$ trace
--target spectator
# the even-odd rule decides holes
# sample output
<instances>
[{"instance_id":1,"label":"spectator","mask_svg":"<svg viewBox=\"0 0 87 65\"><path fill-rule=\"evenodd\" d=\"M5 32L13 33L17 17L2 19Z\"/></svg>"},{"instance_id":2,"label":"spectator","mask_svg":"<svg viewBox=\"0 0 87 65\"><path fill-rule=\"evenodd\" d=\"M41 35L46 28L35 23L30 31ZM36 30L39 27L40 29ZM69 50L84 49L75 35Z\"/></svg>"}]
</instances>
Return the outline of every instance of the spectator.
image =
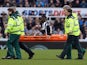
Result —
<instances>
[{"instance_id":1,"label":"spectator","mask_svg":"<svg viewBox=\"0 0 87 65\"><path fill-rule=\"evenodd\" d=\"M24 22L24 29L25 35L27 35L29 30L27 28L27 24L28 23Z\"/></svg>"},{"instance_id":2,"label":"spectator","mask_svg":"<svg viewBox=\"0 0 87 65\"><path fill-rule=\"evenodd\" d=\"M38 26L33 26L31 30L29 30L27 35L32 36L41 36L43 34L38 30Z\"/></svg>"},{"instance_id":3,"label":"spectator","mask_svg":"<svg viewBox=\"0 0 87 65\"><path fill-rule=\"evenodd\" d=\"M42 6L40 7L43 7L45 6L45 2L41 0L37 0L36 2L36 6L38 7Z\"/></svg>"},{"instance_id":4,"label":"spectator","mask_svg":"<svg viewBox=\"0 0 87 65\"><path fill-rule=\"evenodd\" d=\"M29 1L28 0L24 0L24 5L25 7L29 7L30 5L29 6Z\"/></svg>"},{"instance_id":5,"label":"spectator","mask_svg":"<svg viewBox=\"0 0 87 65\"><path fill-rule=\"evenodd\" d=\"M86 0L82 0L81 4L80 2L80 7L83 8L87 8L87 4Z\"/></svg>"},{"instance_id":6,"label":"spectator","mask_svg":"<svg viewBox=\"0 0 87 65\"><path fill-rule=\"evenodd\" d=\"M18 6L19 7L23 7L23 3L21 1Z\"/></svg>"},{"instance_id":7,"label":"spectator","mask_svg":"<svg viewBox=\"0 0 87 65\"><path fill-rule=\"evenodd\" d=\"M63 31L64 31L64 27L65 19L64 18L60 18L61 24L61 28L59 28Z\"/></svg>"},{"instance_id":8,"label":"spectator","mask_svg":"<svg viewBox=\"0 0 87 65\"><path fill-rule=\"evenodd\" d=\"M87 27L85 27L85 35L84 39L86 39L87 41Z\"/></svg>"},{"instance_id":9,"label":"spectator","mask_svg":"<svg viewBox=\"0 0 87 65\"><path fill-rule=\"evenodd\" d=\"M69 1L68 4L71 8L74 4L73 2Z\"/></svg>"},{"instance_id":10,"label":"spectator","mask_svg":"<svg viewBox=\"0 0 87 65\"><path fill-rule=\"evenodd\" d=\"M56 34L63 34L63 32L59 27L57 30L52 33Z\"/></svg>"},{"instance_id":11,"label":"spectator","mask_svg":"<svg viewBox=\"0 0 87 65\"><path fill-rule=\"evenodd\" d=\"M80 7L80 0L75 0L74 3L73 7Z\"/></svg>"},{"instance_id":12,"label":"spectator","mask_svg":"<svg viewBox=\"0 0 87 65\"><path fill-rule=\"evenodd\" d=\"M54 23L54 27L56 31L59 27L61 30L62 24L59 18L56 18L55 22Z\"/></svg>"},{"instance_id":13,"label":"spectator","mask_svg":"<svg viewBox=\"0 0 87 65\"><path fill-rule=\"evenodd\" d=\"M44 3L48 4L48 0L43 0Z\"/></svg>"},{"instance_id":14,"label":"spectator","mask_svg":"<svg viewBox=\"0 0 87 65\"><path fill-rule=\"evenodd\" d=\"M25 7L29 7L30 6L28 2L25 2Z\"/></svg>"},{"instance_id":15,"label":"spectator","mask_svg":"<svg viewBox=\"0 0 87 65\"><path fill-rule=\"evenodd\" d=\"M79 39L83 39L83 35L81 31Z\"/></svg>"},{"instance_id":16,"label":"spectator","mask_svg":"<svg viewBox=\"0 0 87 65\"><path fill-rule=\"evenodd\" d=\"M8 18L7 14L3 11L1 14L1 20L0 18L1 22L0 21L1 26L2 30L1 29L2 35L2 37L5 38L6 37L4 33L5 27L6 23L7 25Z\"/></svg>"},{"instance_id":17,"label":"spectator","mask_svg":"<svg viewBox=\"0 0 87 65\"><path fill-rule=\"evenodd\" d=\"M10 7L11 5L10 0L5 0L3 6L6 7Z\"/></svg>"},{"instance_id":18,"label":"spectator","mask_svg":"<svg viewBox=\"0 0 87 65\"><path fill-rule=\"evenodd\" d=\"M78 14L78 17L79 21L78 19L79 23L81 32L83 31L83 25L84 23L80 14Z\"/></svg>"},{"instance_id":19,"label":"spectator","mask_svg":"<svg viewBox=\"0 0 87 65\"><path fill-rule=\"evenodd\" d=\"M16 6L19 6L20 2L22 2L22 0L16 0Z\"/></svg>"},{"instance_id":20,"label":"spectator","mask_svg":"<svg viewBox=\"0 0 87 65\"><path fill-rule=\"evenodd\" d=\"M2 29L0 26L0 38L2 38L1 28Z\"/></svg>"},{"instance_id":21,"label":"spectator","mask_svg":"<svg viewBox=\"0 0 87 65\"><path fill-rule=\"evenodd\" d=\"M11 6L17 6L16 1L17 0L12 0L11 2Z\"/></svg>"},{"instance_id":22,"label":"spectator","mask_svg":"<svg viewBox=\"0 0 87 65\"><path fill-rule=\"evenodd\" d=\"M87 18L84 23L84 27L87 27Z\"/></svg>"},{"instance_id":23,"label":"spectator","mask_svg":"<svg viewBox=\"0 0 87 65\"><path fill-rule=\"evenodd\" d=\"M50 0L49 7L55 7L54 2L54 0Z\"/></svg>"},{"instance_id":24,"label":"spectator","mask_svg":"<svg viewBox=\"0 0 87 65\"><path fill-rule=\"evenodd\" d=\"M25 23L27 23L27 28L29 31L32 27L36 25L35 20L33 18L29 17L29 21Z\"/></svg>"},{"instance_id":25,"label":"spectator","mask_svg":"<svg viewBox=\"0 0 87 65\"><path fill-rule=\"evenodd\" d=\"M63 8L64 5L67 5L69 1L67 0L60 0Z\"/></svg>"},{"instance_id":26,"label":"spectator","mask_svg":"<svg viewBox=\"0 0 87 65\"><path fill-rule=\"evenodd\" d=\"M44 7L48 7L48 3L49 5L48 0L40 0L44 3Z\"/></svg>"},{"instance_id":27,"label":"spectator","mask_svg":"<svg viewBox=\"0 0 87 65\"><path fill-rule=\"evenodd\" d=\"M30 7L36 7L36 2L32 2L34 3L30 3Z\"/></svg>"},{"instance_id":28,"label":"spectator","mask_svg":"<svg viewBox=\"0 0 87 65\"><path fill-rule=\"evenodd\" d=\"M4 7L10 7L12 5L8 2L4 4Z\"/></svg>"},{"instance_id":29,"label":"spectator","mask_svg":"<svg viewBox=\"0 0 87 65\"><path fill-rule=\"evenodd\" d=\"M81 8L87 7L87 3L86 5L87 1L85 0L80 1L82 0L0 0L0 7L4 7L2 6L7 7L13 6L26 7L61 7L65 5L70 5L72 7L83 7Z\"/></svg>"},{"instance_id":30,"label":"spectator","mask_svg":"<svg viewBox=\"0 0 87 65\"><path fill-rule=\"evenodd\" d=\"M55 7L61 7L61 5L60 0L56 0Z\"/></svg>"},{"instance_id":31,"label":"spectator","mask_svg":"<svg viewBox=\"0 0 87 65\"><path fill-rule=\"evenodd\" d=\"M37 24L40 28L41 27L39 17L37 17L35 18L36 26Z\"/></svg>"},{"instance_id":32,"label":"spectator","mask_svg":"<svg viewBox=\"0 0 87 65\"><path fill-rule=\"evenodd\" d=\"M0 7L2 7L4 3L4 0L0 0Z\"/></svg>"},{"instance_id":33,"label":"spectator","mask_svg":"<svg viewBox=\"0 0 87 65\"><path fill-rule=\"evenodd\" d=\"M2 19L4 24L6 24L8 19L8 18L7 14L3 11L1 14Z\"/></svg>"}]
</instances>

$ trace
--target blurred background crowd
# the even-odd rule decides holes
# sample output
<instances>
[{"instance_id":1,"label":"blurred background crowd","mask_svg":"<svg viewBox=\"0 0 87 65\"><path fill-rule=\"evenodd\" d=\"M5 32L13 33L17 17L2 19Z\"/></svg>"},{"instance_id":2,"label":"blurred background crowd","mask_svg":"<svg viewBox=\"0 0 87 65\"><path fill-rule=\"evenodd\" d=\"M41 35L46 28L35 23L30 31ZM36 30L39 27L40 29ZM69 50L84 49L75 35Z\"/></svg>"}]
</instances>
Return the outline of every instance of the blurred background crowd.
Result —
<instances>
[{"instance_id":1,"label":"blurred background crowd","mask_svg":"<svg viewBox=\"0 0 87 65\"><path fill-rule=\"evenodd\" d=\"M83 8L87 8L87 0L0 0L0 7L8 7L12 6L23 7L61 7L67 4L71 6L72 7L78 7Z\"/></svg>"},{"instance_id":2,"label":"blurred background crowd","mask_svg":"<svg viewBox=\"0 0 87 65\"><path fill-rule=\"evenodd\" d=\"M0 0L0 7L9 7L13 6L18 7L61 7L66 4L70 5L71 7L78 8L86 8L87 6L87 0ZM39 36L43 35L41 31L41 26L42 28L41 24L42 26L42 22L46 21L48 19L44 16L40 17L27 17L23 16L25 25L25 34L27 35L34 36L38 36L39 34ZM51 20L48 20L51 22L52 30L53 28L52 33L53 34L64 34L64 18L54 17L55 18L51 18ZM78 21L80 26L81 32L80 39L86 39L87 37L87 18L82 18L80 14L78 14L78 17L79 21ZM4 36L4 31L7 23L8 17L6 13L4 12L1 13L0 22L0 38L6 38L5 34Z\"/></svg>"}]
</instances>

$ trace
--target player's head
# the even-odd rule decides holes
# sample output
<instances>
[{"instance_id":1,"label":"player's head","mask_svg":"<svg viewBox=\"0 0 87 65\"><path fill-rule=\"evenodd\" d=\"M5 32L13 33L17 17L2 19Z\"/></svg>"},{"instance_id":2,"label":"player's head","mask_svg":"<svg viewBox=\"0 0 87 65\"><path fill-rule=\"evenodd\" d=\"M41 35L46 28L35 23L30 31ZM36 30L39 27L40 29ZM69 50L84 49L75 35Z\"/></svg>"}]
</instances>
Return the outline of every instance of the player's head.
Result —
<instances>
[{"instance_id":1,"label":"player's head","mask_svg":"<svg viewBox=\"0 0 87 65\"><path fill-rule=\"evenodd\" d=\"M42 18L46 18L45 19L47 18L45 14L42 14Z\"/></svg>"},{"instance_id":2,"label":"player's head","mask_svg":"<svg viewBox=\"0 0 87 65\"><path fill-rule=\"evenodd\" d=\"M70 6L68 5L64 5L63 7L65 15L70 15L68 14L72 13L72 10Z\"/></svg>"}]
</instances>

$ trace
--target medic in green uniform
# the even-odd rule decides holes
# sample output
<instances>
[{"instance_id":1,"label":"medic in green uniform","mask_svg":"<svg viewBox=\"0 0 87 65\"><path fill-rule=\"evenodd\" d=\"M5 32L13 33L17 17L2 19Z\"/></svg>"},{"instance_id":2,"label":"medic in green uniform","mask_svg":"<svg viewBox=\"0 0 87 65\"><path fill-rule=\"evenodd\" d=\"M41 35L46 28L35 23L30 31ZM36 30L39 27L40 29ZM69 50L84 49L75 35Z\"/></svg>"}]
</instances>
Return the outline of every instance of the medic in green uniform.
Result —
<instances>
[{"instance_id":1,"label":"medic in green uniform","mask_svg":"<svg viewBox=\"0 0 87 65\"><path fill-rule=\"evenodd\" d=\"M16 16L14 12L13 8L9 8L8 11L9 16L7 26L5 30L5 33L6 35L9 34L9 38L8 39L7 44L9 56L8 55L7 59L12 59L16 56L16 59L21 59L21 54L20 50L19 41L20 35L23 35L24 33L24 27L23 18L19 16ZM15 54L13 50L13 46L15 49L16 55Z\"/></svg>"},{"instance_id":2,"label":"medic in green uniform","mask_svg":"<svg viewBox=\"0 0 87 65\"><path fill-rule=\"evenodd\" d=\"M66 5L63 7L66 17L65 18L64 30L65 28L65 34L67 34L67 41L64 48L62 52L59 56L58 55L56 56L60 58L63 59L65 58L65 55L67 55L69 51L69 49L71 54L71 49L70 49L71 47L73 45L74 43L74 45L78 51L78 58L76 59L83 59L83 53L82 48L79 42L79 38L80 32L79 24L78 20L72 12L72 10L70 6ZM70 58L71 58L71 57L70 56Z\"/></svg>"},{"instance_id":3,"label":"medic in green uniform","mask_svg":"<svg viewBox=\"0 0 87 65\"><path fill-rule=\"evenodd\" d=\"M75 46L75 43L73 43L69 48L67 54L67 58L65 59L71 59L72 58L71 55L71 51L72 47L77 48L73 46ZM78 17L76 13L72 13L72 16L78 20ZM82 48L83 54L84 55L86 51L84 50L86 49ZM78 22L77 20L76 22Z\"/></svg>"}]
</instances>

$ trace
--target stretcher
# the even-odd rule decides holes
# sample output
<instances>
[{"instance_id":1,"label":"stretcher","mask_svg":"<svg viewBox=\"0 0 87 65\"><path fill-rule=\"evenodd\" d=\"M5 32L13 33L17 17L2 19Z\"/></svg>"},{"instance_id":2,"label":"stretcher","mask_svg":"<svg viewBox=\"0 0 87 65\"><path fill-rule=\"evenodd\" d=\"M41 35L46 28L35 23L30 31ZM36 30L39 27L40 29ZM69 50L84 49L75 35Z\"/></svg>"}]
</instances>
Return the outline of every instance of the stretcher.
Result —
<instances>
[{"instance_id":1,"label":"stretcher","mask_svg":"<svg viewBox=\"0 0 87 65\"><path fill-rule=\"evenodd\" d=\"M66 41L67 39L67 35L63 34L61 35L57 34L53 34L50 36L44 36L46 35L42 36L22 36L20 37L20 41L23 42L36 41Z\"/></svg>"}]
</instances>

